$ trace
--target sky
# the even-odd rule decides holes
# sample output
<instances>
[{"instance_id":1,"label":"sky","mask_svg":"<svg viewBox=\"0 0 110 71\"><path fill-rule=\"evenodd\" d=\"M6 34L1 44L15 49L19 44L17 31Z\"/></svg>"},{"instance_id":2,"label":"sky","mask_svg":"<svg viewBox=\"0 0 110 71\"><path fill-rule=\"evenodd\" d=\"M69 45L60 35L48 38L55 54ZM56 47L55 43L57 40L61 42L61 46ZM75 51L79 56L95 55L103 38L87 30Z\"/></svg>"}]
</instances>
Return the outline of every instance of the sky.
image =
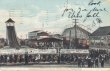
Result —
<instances>
[{"instance_id":1,"label":"sky","mask_svg":"<svg viewBox=\"0 0 110 71\"><path fill-rule=\"evenodd\" d=\"M88 6L88 2L89 3L92 1L90 0L0 0L0 37L6 37L6 26L5 21L9 19L11 17L15 22L16 32L18 37L21 38L26 38L29 32L37 30L43 30L49 32L47 33L52 33L56 34L57 33L61 34L64 30L66 28L72 27L74 25L73 21L74 22L71 18L68 18L68 13L66 13L63 17L62 15L66 7L67 8L71 8L77 12L78 12L78 8L85 9L89 10L88 11L86 12L82 12L80 13L84 16L82 18L78 19L78 25L87 30L91 32L92 32L100 26L110 26L110 0L92 0L95 2L101 1L100 7L99 5L92 6ZM96 8L101 9L106 8L106 11L104 11L100 12L100 18L102 21L102 23L95 23L94 27L93 24L93 22L94 18L88 18L84 23L83 21L88 12L90 10L94 8L94 7L98 7Z\"/></svg>"}]
</instances>

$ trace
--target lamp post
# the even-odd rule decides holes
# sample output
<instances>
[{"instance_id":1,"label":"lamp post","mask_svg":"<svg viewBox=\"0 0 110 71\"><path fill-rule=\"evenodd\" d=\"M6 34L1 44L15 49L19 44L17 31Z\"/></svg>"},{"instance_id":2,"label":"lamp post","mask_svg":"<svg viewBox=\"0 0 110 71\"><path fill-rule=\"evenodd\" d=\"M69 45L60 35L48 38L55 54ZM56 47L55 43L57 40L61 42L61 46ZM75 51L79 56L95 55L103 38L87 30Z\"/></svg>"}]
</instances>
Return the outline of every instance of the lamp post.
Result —
<instances>
[{"instance_id":1,"label":"lamp post","mask_svg":"<svg viewBox=\"0 0 110 71\"><path fill-rule=\"evenodd\" d=\"M57 49L58 57L58 64L60 64L60 49L62 48L58 47Z\"/></svg>"},{"instance_id":2,"label":"lamp post","mask_svg":"<svg viewBox=\"0 0 110 71\"><path fill-rule=\"evenodd\" d=\"M72 23L75 23L74 27L75 29L75 47L73 48L77 48L78 43L77 34L77 22L78 24L77 20L79 19L72 19L75 21Z\"/></svg>"},{"instance_id":3,"label":"lamp post","mask_svg":"<svg viewBox=\"0 0 110 71\"><path fill-rule=\"evenodd\" d=\"M69 47L70 49L71 47L71 31L70 29L69 38L69 44L70 42Z\"/></svg>"},{"instance_id":4,"label":"lamp post","mask_svg":"<svg viewBox=\"0 0 110 71\"><path fill-rule=\"evenodd\" d=\"M110 36L107 36L106 39L107 44L106 42L107 46L107 52L109 55L110 51L109 53L109 47L108 42L110 41L108 41ZM110 57L109 60L108 59L109 62L109 66L110 64Z\"/></svg>"},{"instance_id":5,"label":"lamp post","mask_svg":"<svg viewBox=\"0 0 110 71\"><path fill-rule=\"evenodd\" d=\"M25 54L25 63L27 66L28 62L28 49L26 47Z\"/></svg>"}]
</instances>

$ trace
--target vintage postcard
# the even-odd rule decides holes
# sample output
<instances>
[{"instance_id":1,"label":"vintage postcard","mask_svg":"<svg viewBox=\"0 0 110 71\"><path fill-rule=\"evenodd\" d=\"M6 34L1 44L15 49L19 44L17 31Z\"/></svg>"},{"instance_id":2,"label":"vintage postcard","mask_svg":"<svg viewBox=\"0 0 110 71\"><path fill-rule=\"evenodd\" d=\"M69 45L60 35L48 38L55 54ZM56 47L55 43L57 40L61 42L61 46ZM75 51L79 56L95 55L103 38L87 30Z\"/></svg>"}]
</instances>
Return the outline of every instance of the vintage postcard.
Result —
<instances>
[{"instance_id":1,"label":"vintage postcard","mask_svg":"<svg viewBox=\"0 0 110 71\"><path fill-rule=\"evenodd\" d=\"M110 71L110 18L110 0L0 0L0 71Z\"/></svg>"}]
</instances>

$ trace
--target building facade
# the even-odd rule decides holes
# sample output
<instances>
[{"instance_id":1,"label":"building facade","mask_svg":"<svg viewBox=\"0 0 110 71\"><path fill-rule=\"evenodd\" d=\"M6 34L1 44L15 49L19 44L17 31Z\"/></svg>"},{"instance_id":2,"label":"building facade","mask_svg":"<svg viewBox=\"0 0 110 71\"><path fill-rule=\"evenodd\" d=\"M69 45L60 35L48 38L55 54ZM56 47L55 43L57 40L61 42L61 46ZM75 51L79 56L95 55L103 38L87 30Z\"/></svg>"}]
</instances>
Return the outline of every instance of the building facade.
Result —
<instances>
[{"instance_id":1,"label":"building facade","mask_svg":"<svg viewBox=\"0 0 110 71\"><path fill-rule=\"evenodd\" d=\"M48 33L41 30L37 30L39 31L33 31L28 33L28 39L36 39L40 37L41 36L48 36L49 34Z\"/></svg>"},{"instance_id":2,"label":"building facade","mask_svg":"<svg viewBox=\"0 0 110 71\"><path fill-rule=\"evenodd\" d=\"M78 26L77 25L76 28L77 34L76 32L77 38L82 39L89 39L89 37L90 33L84 29ZM72 27L65 29L63 33L62 32L63 38L64 36L67 40L71 39L74 39L75 37L75 27L76 26Z\"/></svg>"},{"instance_id":3,"label":"building facade","mask_svg":"<svg viewBox=\"0 0 110 71\"><path fill-rule=\"evenodd\" d=\"M103 47L101 48L105 47L109 48L110 44L110 26L103 26L105 27L100 27L93 32L90 36L91 43L91 47Z\"/></svg>"},{"instance_id":4,"label":"building facade","mask_svg":"<svg viewBox=\"0 0 110 71\"><path fill-rule=\"evenodd\" d=\"M3 48L5 46L5 42L6 43L4 38L0 38L0 48Z\"/></svg>"},{"instance_id":5,"label":"building facade","mask_svg":"<svg viewBox=\"0 0 110 71\"><path fill-rule=\"evenodd\" d=\"M50 34L46 32L39 30L37 31L33 31L28 33L28 35L29 43L27 44L31 45L33 45L29 47L40 48L57 48L62 46L62 39L60 35L59 34L55 34L54 36L54 34Z\"/></svg>"},{"instance_id":6,"label":"building facade","mask_svg":"<svg viewBox=\"0 0 110 71\"><path fill-rule=\"evenodd\" d=\"M80 27L79 27L77 24L75 28L75 26L68 28L66 28L62 34L63 38L64 36L64 41L65 43L63 44L69 45L65 47L72 48L73 48L76 43L74 42L76 38L78 39L77 43L79 43L83 44L82 40L83 41L86 42L84 41L89 39L89 37L90 33L84 29ZM75 34L75 30L76 28L76 32ZM76 35L76 36L75 37L75 35Z\"/></svg>"}]
</instances>

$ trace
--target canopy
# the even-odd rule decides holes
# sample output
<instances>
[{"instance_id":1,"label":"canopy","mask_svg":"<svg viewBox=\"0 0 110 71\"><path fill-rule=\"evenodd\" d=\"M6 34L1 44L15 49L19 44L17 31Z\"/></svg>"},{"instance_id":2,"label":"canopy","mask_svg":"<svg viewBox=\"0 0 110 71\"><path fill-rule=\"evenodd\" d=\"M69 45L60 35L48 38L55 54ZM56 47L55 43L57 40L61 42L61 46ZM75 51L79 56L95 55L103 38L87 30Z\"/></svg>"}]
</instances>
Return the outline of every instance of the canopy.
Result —
<instances>
[{"instance_id":1,"label":"canopy","mask_svg":"<svg viewBox=\"0 0 110 71\"><path fill-rule=\"evenodd\" d=\"M58 54L57 49L40 49L30 48L26 47L28 48L24 47L26 48L14 49L16 48L1 48L0 51L0 55L4 55L15 54L25 54L27 52L29 54L57 54L57 52ZM89 50L85 49L60 49L60 54L89 54Z\"/></svg>"},{"instance_id":2,"label":"canopy","mask_svg":"<svg viewBox=\"0 0 110 71\"><path fill-rule=\"evenodd\" d=\"M7 49L4 48L0 49L0 55L3 55L7 54L5 55L16 54L25 54L25 52L28 52L34 49L32 48L23 48L17 49L13 48L9 48Z\"/></svg>"},{"instance_id":3,"label":"canopy","mask_svg":"<svg viewBox=\"0 0 110 71\"><path fill-rule=\"evenodd\" d=\"M18 50L18 49L11 48L9 49L0 49L0 55L4 55L17 54L26 54L24 53L28 52L28 54L56 54L57 52L57 50L55 49L40 49L26 48L22 48Z\"/></svg>"},{"instance_id":4,"label":"canopy","mask_svg":"<svg viewBox=\"0 0 110 71\"><path fill-rule=\"evenodd\" d=\"M53 42L62 41L62 39L60 38L53 37L47 36L45 37L40 37L37 39L38 41L49 42Z\"/></svg>"}]
</instances>

